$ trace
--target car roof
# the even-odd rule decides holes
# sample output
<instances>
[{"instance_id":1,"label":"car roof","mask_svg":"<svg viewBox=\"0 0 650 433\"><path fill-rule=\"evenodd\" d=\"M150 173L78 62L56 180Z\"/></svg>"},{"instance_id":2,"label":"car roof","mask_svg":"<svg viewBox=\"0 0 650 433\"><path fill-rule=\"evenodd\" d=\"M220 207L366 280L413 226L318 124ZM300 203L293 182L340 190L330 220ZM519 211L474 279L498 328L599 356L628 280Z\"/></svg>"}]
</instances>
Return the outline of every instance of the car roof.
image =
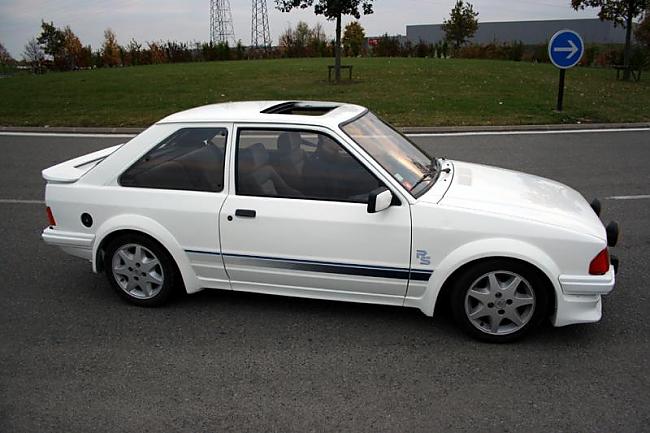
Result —
<instances>
[{"instance_id":1,"label":"car roof","mask_svg":"<svg viewBox=\"0 0 650 433\"><path fill-rule=\"evenodd\" d=\"M366 112L366 108L358 105L335 102L319 101L307 101L285 100L283 101L250 101L221 103L202 106L175 113L164 118L157 123L161 124L172 123L186 123L225 122L286 123L296 124L334 126L352 119Z\"/></svg>"}]
</instances>

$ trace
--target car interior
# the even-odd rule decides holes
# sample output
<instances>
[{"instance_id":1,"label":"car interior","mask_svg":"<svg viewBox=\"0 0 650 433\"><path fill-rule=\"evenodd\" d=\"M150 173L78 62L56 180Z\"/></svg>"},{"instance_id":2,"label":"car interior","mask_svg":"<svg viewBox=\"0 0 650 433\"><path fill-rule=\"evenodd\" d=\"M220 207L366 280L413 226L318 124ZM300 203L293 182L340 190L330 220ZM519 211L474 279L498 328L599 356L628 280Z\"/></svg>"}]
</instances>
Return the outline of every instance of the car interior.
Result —
<instances>
[{"instance_id":1,"label":"car interior","mask_svg":"<svg viewBox=\"0 0 650 433\"><path fill-rule=\"evenodd\" d=\"M124 172L119 180L121 185L128 186L217 192L223 189L226 130L210 128L188 128L177 132L155 148Z\"/></svg>"},{"instance_id":2,"label":"car interior","mask_svg":"<svg viewBox=\"0 0 650 433\"><path fill-rule=\"evenodd\" d=\"M368 193L382 184L353 157L332 139L322 134L291 132L265 131L255 131L260 136L268 136L264 142L245 143L240 133L237 181L237 193L243 195L267 196L360 202L367 203Z\"/></svg>"}]
</instances>

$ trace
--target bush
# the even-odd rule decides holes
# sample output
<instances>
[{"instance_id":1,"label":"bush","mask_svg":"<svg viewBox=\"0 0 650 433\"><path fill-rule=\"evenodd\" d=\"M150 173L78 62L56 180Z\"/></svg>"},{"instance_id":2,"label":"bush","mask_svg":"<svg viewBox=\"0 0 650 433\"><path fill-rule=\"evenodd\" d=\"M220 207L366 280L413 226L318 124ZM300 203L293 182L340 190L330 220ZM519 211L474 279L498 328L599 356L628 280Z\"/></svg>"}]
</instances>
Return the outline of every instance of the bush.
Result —
<instances>
[{"instance_id":1,"label":"bush","mask_svg":"<svg viewBox=\"0 0 650 433\"><path fill-rule=\"evenodd\" d=\"M401 55L402 47L399 38L394 36L389 36L388 34L384 34L377 42L376 46L372 50L372 55L376 57L397 57Z\"/></svg>"},{"instance_id":2,"label":"bush","mask_svg":"<svg viewBox=\"0 0 650 433\"><path fill-rule=\"evenodd\" d=\"M623 48L607 48L600 51L596 56L594 62L595 66L605 67L609 67L613 65L619 65L623 64L624 52Z\"/></svg>"}]
</instances>

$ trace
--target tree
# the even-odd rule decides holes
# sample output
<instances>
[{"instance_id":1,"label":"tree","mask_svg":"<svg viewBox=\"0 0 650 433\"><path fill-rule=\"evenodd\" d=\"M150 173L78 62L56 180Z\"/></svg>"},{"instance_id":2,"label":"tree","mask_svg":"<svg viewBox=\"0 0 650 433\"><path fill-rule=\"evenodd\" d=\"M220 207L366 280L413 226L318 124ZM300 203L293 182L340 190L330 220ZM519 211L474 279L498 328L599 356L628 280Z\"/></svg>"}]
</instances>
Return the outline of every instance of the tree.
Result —
<instances>
[{"instance_id":1,"label":"tree","mask_svg":"<svg viewBox=\"0 0 650 433\"><path fill-rule=\"evenodd\" d=\"M365 15L373 13L372 4L372 0L275 0L277 9L283 12L288 12L295 8L305 9L313 5L315 14L320 15L324 15L327 20L336 20L335 55L335 78L337 83L340 82L341 74L340 66L341 64L341 19L343 15L350 15L359 20L362 12Z\"/></svg>"},{"instance_id":2,"label":"tree","mask_svg":"<svg viewBox=\"0 0 650 433\"><path fill-rule=\"evenodd\" d=\"M104 66L108 66L110 67L120 65L121 62L120 49L119 45L117 41L115 33L109 28L104 31L104 41L102 47L102 62Z\"/></svg>"},{"instance_id":3,"label":"tree","mask_svg":"<svg viewBox=\"0 0 650 433\"><path fill-rule=\"evenodd\" d=\"M634 18L643 13L650 5L650 0L571 0L572 7L576 10L581 10L589 7L600 8L598 15L600 19L614 22L614 25L622 25L626 30L626 34L624 54L624 80L630 80L630 75L631 43Z\"/></svg>"},{"instance_id":4,"label":"tree","mask_svg":"<svg viewBox=\"0 0 650 433\"><path fill-rule=\"evenodd\" d=\"M327 50L327 41L325 33L322 26L318 22L312 29L306 22L300 21L293 30L290 26L280 36L279 45L284 55L288 57L305 57L322 56Z\"/></svg>"},{"instance_id":5,"label":"tree","mask_svg":"<svg viewBox=\"0 0 650 433\"><path fill-rule=\"evenodd\" d=\"M133 38L129 42L126 48L128 55L128 64L133 65L138 65L143 63L142 45Z\"/></svg>"},{"instance_id":6,"label":"tree","mask_svg":"<svg viewBox=\"0 0 650 433\"><path fill-rule=\"evenodd\" d=\"M41 47L36 39L32 38L25 46L22 56L24 61L28 63L34 73L40 73L44 71L43 63L45 59L45 55Z\"/></svg>"},{"instance_id":7,"label":"tree","mask_svg":"<svg viewBox=\"0 0 650 433\"><path fill-rule=\"evenodd\" d=\"M457 49L467 42L476 32L478 28L478 22L477 18L479 13L473 10L473 4L466 3L462 0L458 0L450 13L450 18L442 23L442 29L446 35L446 40L452 43L454 48Z\"/></svg>"},{"instance_id":8,"label":"tree","mask_svg":"<svg viewBox=\"0 0 650 433\"><path fill-rule=\"evenodd\" d=\"M64 32L60 29L54 26L53 22L45 23L47 22L42 21L41 26L41 32L36 41L40 44L41 48L45 54L51 56L54 66L58 69L63 69L65 63L63 54L65 38Z\"/></svg>"},{"instance_id":9,"label":"tree","mask_svg":"<svg viewBox=\"0 0 650 433\"><path fill-rule=\"evenodd\" d=\"M2 43L0 43L0 65L10 65L16 62L14 60L12 57L6 49Z\"/></svg>"},{"instance_id":10,"label":"tree","mask_svg":"<svg viewBox=\"0 0 650 433\"><path fill-rule=\"evenodd\" d=\"M365 32L363 28L358 21L353 21L346 26L344 32L342 40L346 55L357 57L360 54L362 49L365 36Z\"/></svg>"},{"instance_id":11,"label":"tree","mask_svg":"<svg viewBox=\"0 0 650 433\"><path fill-rule=\"evenodd\" d=\"M311 56L317 56L322 57L327 55L327 43L328 45L327 37L324 30L322 25L320 23L316 23L312 29L311 29L308 46L308 50Z\"/></svg>"},{"instance_id":12,"label":"tree","mask_svg":"<svg viewBox=\"0 0 650 433\"><path fill-rule=\"evenodd\" d=\"M62 31L63 39L62 53L61 54L65 69L72 70L81 67L83 47L78 37L74 34L69 26L66 26L64 30Z\"/></svg>"}]
</instances>

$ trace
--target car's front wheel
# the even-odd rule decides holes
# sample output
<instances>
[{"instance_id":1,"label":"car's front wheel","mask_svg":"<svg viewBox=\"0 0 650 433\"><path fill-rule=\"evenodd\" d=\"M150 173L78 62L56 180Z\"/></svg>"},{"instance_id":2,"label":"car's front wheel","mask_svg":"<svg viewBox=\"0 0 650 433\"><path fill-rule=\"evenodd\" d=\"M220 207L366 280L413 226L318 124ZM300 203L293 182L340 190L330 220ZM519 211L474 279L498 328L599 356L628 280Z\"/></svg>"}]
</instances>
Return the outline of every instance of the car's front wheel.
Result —
<instances>
[{"instance_id":1,"label":"car's front wheel","mask_svg":"<svg viewBox=\"0 0 650 433\"><path fill-rule=\"evenodd\" d=\"M546 314L549 297L545 281L525 263L503 259L495 259L480 262L472 266L455 281L451 297L451 306L453 315L457 323L470 335L481 340L491 342L509 342L521 337L539 325Z\"/></svg>"},{"instance_id":2,"label":"car's front wheel","mask_svg":"<svg viewBox=\"0 0 650 433\"><path fill-rule=\"evenodd\" d=\"M157 306L163 304L169 297L173 291L176 277L176 269L173 260L167 251L156 242L143 235L133 234L116 237L106 246L104 257L104 268L110 283L121 296L132 303L141 306Z\"/></svg>"}]
</instances>

